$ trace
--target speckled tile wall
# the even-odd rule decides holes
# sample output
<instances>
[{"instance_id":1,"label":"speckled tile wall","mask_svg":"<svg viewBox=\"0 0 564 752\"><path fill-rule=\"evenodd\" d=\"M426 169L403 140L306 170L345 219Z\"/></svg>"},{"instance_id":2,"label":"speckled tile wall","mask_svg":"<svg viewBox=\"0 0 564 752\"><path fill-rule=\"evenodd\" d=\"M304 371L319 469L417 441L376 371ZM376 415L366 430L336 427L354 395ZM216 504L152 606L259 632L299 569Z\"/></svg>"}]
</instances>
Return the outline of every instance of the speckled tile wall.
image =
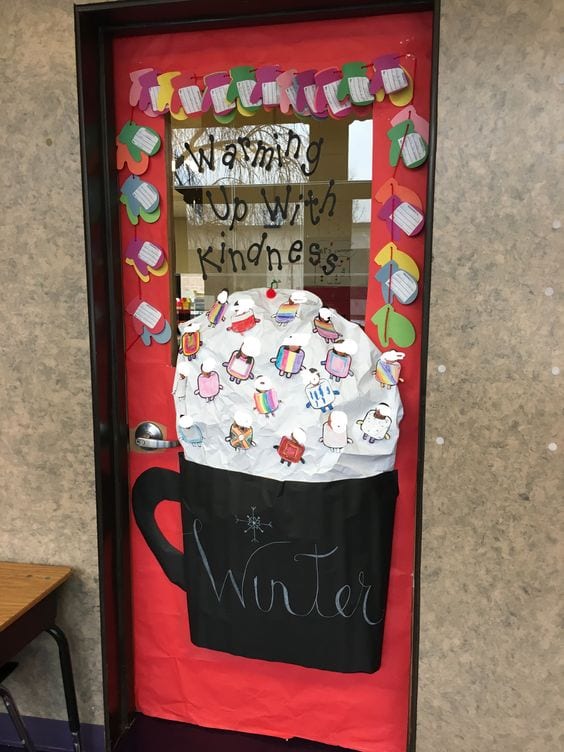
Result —
<instances>
[{"instance_id":1,"label":"speckled tile wall","mask_svg":"<svg viewBox=\"0 0 564 752\"><path fill-rule=\"evenodd\" d=\"M418 752L557 752L564 744L557 680L558 599L562 600L562 558L557 536L564 489L562 382L564 305L562 267L564 208L562 199L564 66L562 59L564 4L558 0L442 0L440 107L430 343L422 580L422 606ZM3 326L1 377L2 432L0 558L66 563L76 568L76 579L66 587L60 618L72 638L83 721L102 722L102 706L88 342L76 103L72 6L71 0L1 0L0 77L4 99L0 137L0 246L5 260L0 307ZM43 637L22 654L19 676L9 679L25 714L65 717L54 647Z\"/></svg>"},{"instance_id":2,"label":"speckled tile wall","mask_svg":"<svg viewBox=\"0 0 564 752\"><path fill-rule=\"evenodd\" d=\"M564 713L558 699L557 656L561 655L562 547L557 544L564 496L563 344L564 312L564 228L563 182L564 4L561 0L443 0L441 27L438 143L431 305L423 532L420 686L418 720L418 752L555 752L564 748Z\"/></svg>"},{"instance_id":3,"label":"speckled tile wall","mask_svg":"<svg viewBox=\"0 0 564 752\"><path fill-rule=\"evenodd\" d=\"M0 401L2 416L2 450L0 454L0 559L68 564L76 570L72 581L65 585L60 606L60 622L71 640L82 721L103 723L100 636L89 353L75 68L73 9L71 0L0 0L0 87L3 93L0 135L0 246L3 262L0 314L3 332L0 344ZM20 655L20 668L8 681L24 714L64 718L65 710L56 645L49 636L40 637Z\"/></svg>"}]
</instances>

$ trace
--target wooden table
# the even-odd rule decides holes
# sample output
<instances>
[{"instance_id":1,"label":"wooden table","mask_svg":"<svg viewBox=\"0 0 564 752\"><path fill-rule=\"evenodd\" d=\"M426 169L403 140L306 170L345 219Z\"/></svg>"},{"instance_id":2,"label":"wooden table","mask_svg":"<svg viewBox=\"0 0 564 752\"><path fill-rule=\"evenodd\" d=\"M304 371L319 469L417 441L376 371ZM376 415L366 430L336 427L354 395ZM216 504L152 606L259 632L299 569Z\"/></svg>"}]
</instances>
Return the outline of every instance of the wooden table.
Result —
<instances>
[{"instance_id":1,"label":"wooden table","mask_svg":"<svg viewBox=\"0 0 564 752\"><path fill-rule=\"evenodd\" d=\"M1 683L18 665L9 662L14 656L42 632L46 632L54 638L58 645L69 724L75 752L82 752L79 720L69 646L65 635L55 622L58 592L63 583L71 576L72 570L68 567L21 563L0 562L0 695L17 730L25 749L29 752L35 752L35 747L26 730L11 693Z\"/></svg>"}]
</instances>

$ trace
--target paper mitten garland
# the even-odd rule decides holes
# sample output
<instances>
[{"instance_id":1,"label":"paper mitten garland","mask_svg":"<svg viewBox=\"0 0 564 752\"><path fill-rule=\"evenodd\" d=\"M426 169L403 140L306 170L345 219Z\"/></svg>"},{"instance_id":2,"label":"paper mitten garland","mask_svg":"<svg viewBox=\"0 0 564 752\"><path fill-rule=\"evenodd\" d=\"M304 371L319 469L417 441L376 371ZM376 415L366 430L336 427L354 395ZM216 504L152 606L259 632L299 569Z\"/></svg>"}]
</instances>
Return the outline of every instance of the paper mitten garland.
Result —
<instances>
[{"instance_id":1,"label":"paper mitten garland","mask_svg":"<svg viewBox=\"0 0 564 752\"><path fill-rule=\"evenodd\" d=\"M281 97L280 86L277 80L282 71L279 65L267 65L261 67L256 70L256 83L250 95L249 99L252 105L258 105L262 102L263 107L267 111L271 110L279 106Z\"/></svg>"},{"instance_id":2,"label":"paper mitten garland","mask_svg":"<svg viewBox=\"0 0 564 752\"><path fill-rule=\"evenodd\" d=\"M374 95L370 90L370 80L366 73L367 65L363 62L356 61L343 64L342 69L342 79L337 90L337 96L341 100L348 96L354 105L361 106L369 106L374 100Z\"/></svg>"},{"instance_id":3,"label":"paper mitten garland","mask_svg":"<svg viewBox=\"0 0 564 752\"><path fill-rule=\"evenodd\" d=\"M231 82L231 78L226 71L221 71L204 76L204 84L205 88L201 103L202 112L208 112L212 107L215 116L223 122L228 122L235 117L236 104L226 98Z\"/></svg>"},{"instance_id":4,"label":"paper mitten garland","mask_svg":"<svg viewBox=\"0 0 564 752\"><path fill-rule=\"evenodd\" d=\"M324 112L328 110L330 115L335 118L340 118L348 116L352 113L352 107L350 98L346 95L341 101L338 97L339 86L342 80L342 73L337 67L331 67L316 73L315 78L315 82L317 86L316 99L315 98L316 111Z\"/></svg>"},{"instance_id":5,"label":"paper mitten garland","mask_svg":"<svg viewBox=\"0 0 564 752\"><path fill-rule=\"evenodd\" d=\"M177 120L184 120L189 117L201 115L202 109L202 103L203 95L197 83L196 75L191 72L184 72L177 75L172 81L173 91L170 105L170 109L172 117Z\"/></svg>"},{"instance_id":6,"label":"paper mitten garland","mask_svg":"<svg viewBox=\"0 0 564 752\"><path fill-rule=\"evenodd\" d=\"M129 103L133 107L138 106L140 110L150 117L159 117L162 113L158 111L158 92L159 88L157 72L151 68L146 68L134 71L130 73L130 78L132 82L130 89Z\"/></svg>"},{"instance_id":7,"label":"paper mitten garland","mask_svg":"<svg viewBox=\"0 0 564 752\"><path fill-rule=\"evenodd\" d=\"M373 61L374 74L370 83L370 93L374 95L377 102L383 101L384 97L388 95L392 103L397 106L404 106L410 103L413 96L413 81L411 77L404 67L399 64L400 54L380 56Z\"/></svg>"},{"instance_id":8,"label":"paper mitten garland","mask_svg":"<svg viewBox=\"0 0 564 752\"><path fill-rule=\"evenodd\" d=\"M420 134L425 142L429 143L430 128L429 121L418 115L416 108L410 104L401 110L391 119L390 124L395 126L409 119L413 122L415 131Z\"/></svg>"},{"instance_id":9,"label":"paper mitten garland","mask_svg":"<svg viewBox=\"0 0 564 752\"><path fill-rule=\"evenodd\" d=\"M397 265L411 276L415 281L419 281L420 275L419 268L411 256L399 249L395 243L391 242L383 246L374 258L375 263L382 267L393 260Z\"/></svg>"},{"instance_id":10,"label":"paper mitten garland","mask_svg":"<svg viewBox=\"0 0 564 752\"><path fill-rule=\"evenodd\" d=\"M160 217L160 207L159 209L160 197L158 191L151 183L141 180L138 176L130 175L126 180L121 187L121 191L120 202L125 205L127 211L127 215L131 224L137 225L140 218L149 223L155 223Z\"/></svg>"},{"instance_id":11,"label":"paper mitten garland","mask_svg":"<svg viewBox=\"0 0 564 752\"><path fill-rule=\"evenodd\" d=\"M420 233L424 225L425 217L422 211L422 202L414 191L400 185L394 178L390 178L382 184L375 194L374 200L382 205L377 216L386 223L393 242L397 242L401 237L402 232L410 237L414 236Z\"/></svg>"},{"instance_id":12,"label":"paper mitten garland","mask_svg":"<svg viewBox=\"0 0 564 752\"><path fill-rule=\"evenodd\" d=\"M407 305L413 303L417 297L418 293L418 282L409 273L399 267L397 262L394 260L385 264L375 276L375 279L381 284L382 298L391 304L396 296L401 304Z\"/></svg>"},{"instance_id":13,"label":"paper mitten garland","mask_svg":"<svg viewBox=\"0 0 564 752\"><path fill-rule=\"evenodd\" d=\"M122 128L116 140L117 153L116 162L118 171L126 166L133 175L141 175L147 170L149 163L149 158L157 153L161 145L160 137L156 131L146 126L140 126L130 120Z\"/></svg>"},{"instance_id":14,"label":"paper mitten garland","mask_svg":"<svg viewBox=\"0 0 564 752\"><path fill-rule=\"evenodd\" d=\"M170 325L162 313L155 307L137 297L130 301L125 310L132 316L134 330L145 346L149 346L154 340L157 344L163 344L170 341L172 332Z\"/></svg>"},{"instance_id":15,"label":"paper mitten garland","mask_svg":"<svg viewBox=\"0 0 564 752\"><path fill-rule=\"evenodd\" d=\"M415 342L416 336L415 328L409 319L401 314L396 312L391 304L385 304L372 316L371 321L377 328L379 340L384 348L388 346L391 339L398 347L406 348L411 346Z\"/></svg>"},{"instance_id":16,"label":"paper mitten garland","mask_svg":"<svg viewBox=\"0 0 564 752\"><path fill-rule=\"evenodd\" d=\"M400 158L406 167L413 169L422 165L426 160L428 156L428 145L421 135L415 131L415 127L412 119L408 119L396 125L389 130L387 135L391 142L389 160L391 166L396 166Z\"/></svg>"},{"instance_id":17,"label":"paper mitten garland","mask_svg":"<svg viewBox=\"0 0 564 752\"><path fill-rule=\"evenodd\" d=\"M145 283L149 282L151 275L156 276L162 276L166 274L168 270L168 263L162 248L152 242L139 239L132 239L127 247L125 254L125 263L132 266L139 278Z\"/></svg>"},{"instance_id":18,"label":"paper mitten garland","mask_svg":"<svg viewBox=\"0 0 564 752\"><path fill-rule=\"evenodd\" d=\"M298 84L296 79L297 69L291 69L280 74L276 80L279 87L280 97L280 108L282 113L287 114L292 110L297 113L297 102Z\"/></svg>"},{"instance_id":19,"label":"paper mitten garland","mask_svg":"<svg viewBox=\"0 0 564 752\"><path fill-rule=\"evenodd\" d=\"M315 76L316 72L313 68L308 70L299 72L295 74L296 90L296 98L295 111L299 114L313 114L319 117L322 113L316 112L316 100L317 86L315 83Z\"/></svg>"},{"instance_id":20,"label":"paper mitten garland","mask_svg":"<svg viewBox=\"0 0 564 752\"><path fill-rule=\"evenodd\" d=\"M262 99L253 103L250 98L255 89L257 84L254 72L254 68L247 66L238 66L230 69L231 81L226 93L226 98L228 102L236 102L238 111L245 116L249 116L262 107Z\"/></svg>"}]
</instances>

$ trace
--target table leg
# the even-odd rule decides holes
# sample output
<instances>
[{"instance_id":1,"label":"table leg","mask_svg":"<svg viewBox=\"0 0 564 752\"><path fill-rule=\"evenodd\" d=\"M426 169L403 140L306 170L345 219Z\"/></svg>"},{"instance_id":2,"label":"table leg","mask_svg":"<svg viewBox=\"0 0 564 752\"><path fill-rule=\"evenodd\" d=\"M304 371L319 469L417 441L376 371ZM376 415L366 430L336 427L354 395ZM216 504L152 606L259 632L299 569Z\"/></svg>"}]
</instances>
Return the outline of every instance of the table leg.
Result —
<instances>
[{"instance_id":1,"label":"table leg","mask_svg":"<svg viewBox=\"0 0 564 752\"><path fill-rule=\"evenodd\" d=\"M26 751L29 752L36 752L36 749L26 729L16 704L11 694L7 688L1 685L0 686L0 696L3 701L12 722Z\"/></svg>"},{"instance_id":2,"label":"table leg","mask_svg":"<svg viewBox=\"0 0 564 752\"><path fill-rule=\"evenodd\" d=\"M58 626L52 626L46 630L55 640L58 646L68 718L70 731L72 736L74 752L83 752L82 743L80 733L80 724L76 696L70 652L67 639L63 631Z\"/></svg>"}]
</instances>

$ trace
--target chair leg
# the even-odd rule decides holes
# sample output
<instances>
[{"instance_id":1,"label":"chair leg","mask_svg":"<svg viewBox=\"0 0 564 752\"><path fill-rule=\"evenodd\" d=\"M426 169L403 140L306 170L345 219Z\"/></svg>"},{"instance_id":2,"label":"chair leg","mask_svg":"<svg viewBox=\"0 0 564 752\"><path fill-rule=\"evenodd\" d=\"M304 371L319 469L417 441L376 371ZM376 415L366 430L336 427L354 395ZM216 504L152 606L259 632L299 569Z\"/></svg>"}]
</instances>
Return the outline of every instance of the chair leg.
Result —
<instances>
[{"instance_id":1,"label":"chair leg","mask_svg":"<svg viewBox=\"0 0 564 752\"><path fill-rule=\"evenodd\" d=\"M70 652L67 639L63 631L58 626L52 626L46 630L55 640L58 646L68 718L69 726L72 738L74 752L83 752L83 749L80 732L80 725L74 680Z\"/></svg>"},{"instance_id":2,"label":"chair leg","mask_svg":"<svg viewBox=\"0 0 564 752\"><path fill-rule=\"evenodd\" d=\"M16 704L11 694L7 688L0 684L0 696L2 699L12 722L24 747L27 752L36 752L36 749L26 729Z\"/></svg>"}]
</instances>

